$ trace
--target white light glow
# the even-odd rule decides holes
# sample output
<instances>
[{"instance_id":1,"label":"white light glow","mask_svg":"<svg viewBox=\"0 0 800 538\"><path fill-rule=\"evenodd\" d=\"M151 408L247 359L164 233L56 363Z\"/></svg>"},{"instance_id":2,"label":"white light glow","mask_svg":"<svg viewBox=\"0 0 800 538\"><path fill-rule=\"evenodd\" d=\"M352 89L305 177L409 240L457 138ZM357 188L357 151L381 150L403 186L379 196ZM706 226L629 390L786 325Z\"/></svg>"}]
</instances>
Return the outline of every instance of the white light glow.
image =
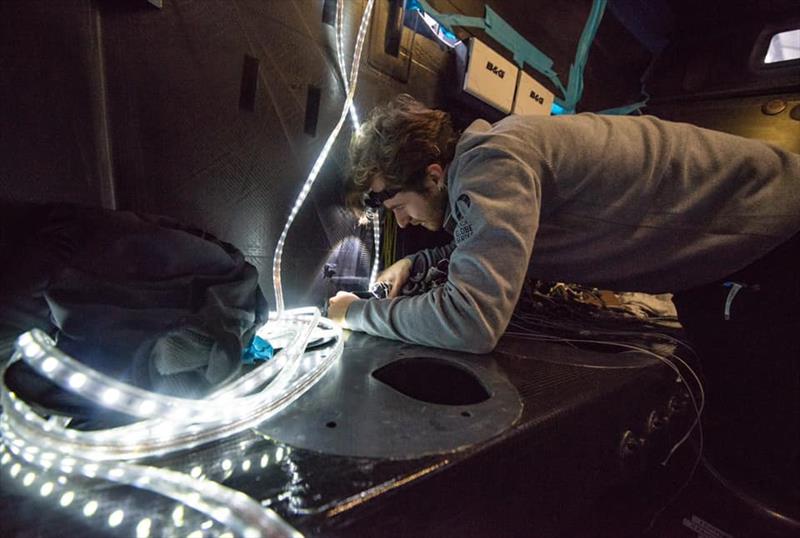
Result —
<instances>
[{"instance_id":1,"label":"white light glow","mask_svg":"<svg viewBox=\"0 0 800 538\"><path fill-rule=\"evenodd\" d=\"M48 357L43 361L42 366L42 370L46 373L50 373L56 370L59 365L58 360L52 357Z\"/></svg>"},{"instance_id":2,"label":"white light glow","mask_svg":"<svg viewBox=\"0 0 800 538\"><path fill-rule=\"evenodd\" d=\"M24 477L22 482L25 487L29 487L36 479L36 474L32 472L28 472Z\"/></svg>"},{"instance_id":3,"label":"white light glow","mask_svg":"<svg viewBox=\"0 0 800 538\"><path fill-rule=\"evenodd\" d=\"M69 384L72 388L79 389L85 384L87 380L86 376L82 373L76 373L69 377Z\"/></svg>"},{"instance_id":4,"label":"white light glow","mask_svg":"<svg viewBox=\"0 0 800 538\"><path fill-rule=\"evenodd\" d=\"M184 523L184 509L183 505L178 505L173 512L171 517L172 517L173 524L177 527L182 527Z\"/></svg>"},{"instance_id":5,"label":"white light glow","mask_svg":"<svg viewBox=\"0 0 800 538\"><path fill-rule=\"evenodd\" d=\"M61 497L59 503L62 507L67 507L71 505L75 497L75 493L72 491L66 491Z\"/></svg>"},{"instance_id":6,"label":"white light glow","mask_svg":"<svg viewBox=\"0 0 800 538\"><path fill-rule=\"evenodd\" d=\"M116 479L120 478L125 475L125 471L121 468L114 468L109 471L108 474L111 478L115 478Z\"/></svg>"},{"instance_id":7,"label":"white light glow","mask_svg":"<svg viewBox=\"0 0 800 538\"><path fill-rule=\"evenodd\" d=\"M91 517L95 514L97 510L99 505L97 501L91 500L85 505L83 509L83 513L85 517Z\"/></svg>"},{"instance_id":8,"label":"white light glow","mask_svg":"<svg viewBox=\"0 0 800 538\"><path fill-rule=\"evenodd\" d=\"M213 511L212 516L218 521L224 521L231 516L231 511L227 507L223 507Z\"/></svg>"},{"instance_id":9,"label":"white light glow","mask_svg":"<svg viewBox=\"0 0 800 538\"><path fill-rule=\"evenodd\" d=\"M144 518L137 524L136 529L136 538L149 538L151 530L151 518Z\"/></svg>"},{"instance_id":10,"label":"white light glow","mask_svg":"<svg viewBox=\"0 0 800 538\"><path fill-rule=\"evenodd\" d=\"M118 509L113 512L109 515L108 521L108 525L113 528L119 526L122 522L124 518L124 511Z\"/></svg>"},{"instance_id":11,"label":"white light glow","mask_svg":"<svg viewBox=\"0 0 800 538\"><path fill-rule=\"evenodd\" d=\"M243 533L243 538L262 538L262 534L258 529L254 528L250 527L252 528L247 528Z\"/></svg>"},{"instance_id":12,"label":"white light glow","mask_svg":"<svg viewBox=\"0 0 800 538\"><path fill-rule=\"evenodd\" d=\"M103 393L102 399L105 404L112 404L116 402L120 397L120 391L114 388L109 388L111 389L106 389Z\"/></svg>"},{"instance_id":13,"label":"white light glow","mask_svg":"<svg viewBox=\"0 0 800 538\"><path fill-rule=\"evenodd\" d=\"M53 482L46 482L41 486L40 490L40 494L42 497L46 497L50 495L53 491L55 486L54 486Z\"/></svg>"},{"instance_id":14,"label":"white light glow","mask_svg":"<svg viewBox=\"0 0 800 538\"><path fill-rule=\"evenodd\" d=\"M37 358L43 354L43 350L39 344L33 342L24 347L24 352L23 350L24 355L30 358Z\"/></svg>"},{"instance_id":15,"label":"white light glow","mask_svg":"<svg viewBox=\"0 0 800 538\"><path fill-rule=\"evenodd\" d=\"M142 415L151 415L156 409L156 405L154 401L148 400L143 400L139 406L139 410Z\"/></svg>"}]
</instances>

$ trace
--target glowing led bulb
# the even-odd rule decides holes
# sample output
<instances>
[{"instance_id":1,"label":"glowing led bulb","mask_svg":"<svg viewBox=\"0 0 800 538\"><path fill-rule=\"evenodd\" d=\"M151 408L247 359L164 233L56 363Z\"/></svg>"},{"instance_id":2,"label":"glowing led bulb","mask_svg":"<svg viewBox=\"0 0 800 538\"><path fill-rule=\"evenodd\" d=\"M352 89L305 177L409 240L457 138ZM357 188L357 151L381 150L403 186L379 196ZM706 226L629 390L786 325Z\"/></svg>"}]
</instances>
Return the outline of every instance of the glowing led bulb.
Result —
<instances>
[{"instance_id":1,"label":"glowing led bulb","mask_svg":"<svg viewBox=\"0 0 800 538\"><path fill-rule=\"evenodd\" d=\"M48 496L53 492L54 488L54 484L51 482L45 482L40 489L40 494L43 498Z\"/></svg>"},{"instance_id":2,"label":"glowing led bulb","mask_svg":"<svg viewBox=\"0 0 800 538\"><path fill-rule=\"evenodd\" d=\"M184 523L184 505L178 505L172 513L172 518L173 522L176 527L182 527Z\"/></svg>"},{"instance_id":3,"label":"glowing led bulb","mask_svg":"<svg viewBox=\"0 0 800 538\"><path fill-rule=\"evenodd\" d=\"M108 525L113 528L119 526L122 522L124 518L124 512L118 509L111 513L108 519Z\"/></svg>"},{"instance_id":4,"label":"glowing led bulb","mask_svg":"<svg viewBox=\"0 0 800 538\"><path fill-rule=\"evenodd\" d=\"M139 406L139 410L141 414L148 415L153 414L156 408L156 403L151 400L143 400Z\"/></svg>"},{"instance_id":5,"label":"glowing led bulb","mask_svg":"<svg viewBox=\"0 0 800 538\"><path fill-rule=\"evenodd\" d=\"M32 338L29 332L26 332L19 337L17 341L18 345L24 348L33 342Z\"/></svg>"},{"instance_id":6,"label":"glowing led bulb","mask_svg":"<svg viewBox=\"0 0 800 538\"><path fill-rule=\"evenodd\" d=\"M109 388L104 391L102 397L103 402L107 404L113 404L120 398L120 391L114 388Z\"/></svg>"},{"instance_id":7,"label":"glowing led bulb","mask_svg":"<svg viewBox=\"0 0 800 538\"><path fill-rule=\"evenodd\" d=\"M53 357L47 357L42 364L42 370L47 373L53 372L59 365L59 361Z\"/></svg>"},{"instance_id":8,"label":"glowing led bulb","mask_svg":"<svg viewBox=\"0 0 800 538\"><path fill-rule=\"evenodd\" d=\"M150 536L151 528L151 518L144 518L137 524L136 529L136 538L147 538Z\"/></svg>"},{"instance_id":9,"label":"glowing led bulb","mask_svg":"<svg viewBox=\"0 0 800 538\"><path fill-rule=\"evenodd\" d=\"M22 483L26 487L30 486L35 480L36 478L36 474L32 472L28 472L25 476Z\"/></svg>"},{"instance_id":10,"label":"glowing led bulb","mask_svg":"<svg viewBox=\"0 0 800 538\"><path fill-rule=\"evenodd\" d=\"M218 521L224 522L226 519L230 517L231 513L230 509L226 507L216 509L212 512L212 516Z\"/></svg>"},{"instance_id":11,"label":"glowing led bulb","mask_svg":"<svg viewBox=\"0 0 800 538\"><path fill-rule=\"evenodd\" d=\"M36 358L43 354L43 350L36 342L32 342L25 346L23 353L28 357L32 358Z\"/></svg>"},{"instance_id":12,"label":"glowing led bulb","mask_svg":"<svg viewBox=\"0 0 800 538\"><path fill-rule=\"evenodd\" d=\"M112 469L108 473L110 477L115 478L121 478L125 473L124 469L117 467Z\"/></svg>"},{"instance_id":13,"label":"glowing led bulb","mask_svg":"<svg viewBox=\"0 0 800 538\"><path fill-rule=\"evenodd\" d=\"M72 504L76 494L72 491L68 491L63 494L60 499L59 504L63 507L67 507Z\"/></svg>"},{"instance_id":14,"label":"glowing led bulb","mask_svg":"<svg viewBox=\"0 0 800 538\"><path fill-rule=\"evenodd\" d=\"M82 373L76 373L71 376L70 377L68 382L71 387L78 389L82 387L87 381L87 377Z\"/></svg>"},{"instance_id":15,"label":"glowing led bulb","mask_svg":"<svg viewBox=\"0 0 800 538\"><path fill-rule=\"evenodd\" d=\"M258 529L251 527L247 527L242 534L244 538L262 538L262 533Z\"/></svg>"},{"instance_id":16,"label":"glowing led bulb","mask_svg":"<svg viewBox=\"0 0 800 538\"><path fill-rule=\"evenodd\" d=\"M194 478L199 478L202 474L202 467L200 466L196 466L192 468L190 472L190 476Z\"/></svg>"},{"instance_id":17,"label":"glowing led bulb","mask_svg":"<svg viewBox=\"0 0 800 538\"><path fill-rule=\"evenodd\" d=\"M19 474L21 470L21 466L19 463L15 463L10 467L9 472L9 473L12 478L16 478L18 474Z\"/></svg>"},{"instance_id":18,"label":"glowing led bulb","mask_svg":"<svg viewBox=\"0 0 800 538\"><path fill-rule=\"evenodd\" d=\"M84 474L89 477L93 477L96 476L96 473L98 469L98 465L96 464L85 464L82 469Z\"/></svg>"},{"instance_id":19,"label":"glowing led bulb","mask_svg":"<svg viewBox=\"0 0 800 538\"><path fill-rule=\"evenodd\" d=\"M92 500L85 505L83 509L83 513L85 517L89 517L93 516L96 512L99 506L97 501Z\"/></svg>"}]
</instances>

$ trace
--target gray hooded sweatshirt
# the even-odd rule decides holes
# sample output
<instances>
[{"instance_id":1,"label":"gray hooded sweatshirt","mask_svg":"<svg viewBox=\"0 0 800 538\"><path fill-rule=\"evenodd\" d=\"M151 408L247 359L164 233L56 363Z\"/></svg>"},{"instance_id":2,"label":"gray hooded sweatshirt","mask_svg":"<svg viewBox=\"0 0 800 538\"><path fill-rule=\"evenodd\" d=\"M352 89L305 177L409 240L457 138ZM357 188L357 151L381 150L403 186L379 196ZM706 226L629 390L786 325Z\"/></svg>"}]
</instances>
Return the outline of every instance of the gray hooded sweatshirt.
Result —
<instances>
[{"instance_id":1,"label":"gray hooded sweatshirt","mask_svg":"<svg viewBox=\"0 0 800 538\"><path fill-rule=\"evenodd\" d=\"M602 116L589 113L562 117L510 116L493 125L478 119L462 134L447 173L449 209L445 225L455 236L447 283L421 295L380 300L357 300L350 305L345 321L349 328L388 338L432 346L477 353L491 351L507 326L527 275L547 281L565 281L619 291L675 292L716 281L745 267L800 231L800 155L757 141L648 116ZM447 248L427 253L433 259Z\"/></svg>"}]
</instances>

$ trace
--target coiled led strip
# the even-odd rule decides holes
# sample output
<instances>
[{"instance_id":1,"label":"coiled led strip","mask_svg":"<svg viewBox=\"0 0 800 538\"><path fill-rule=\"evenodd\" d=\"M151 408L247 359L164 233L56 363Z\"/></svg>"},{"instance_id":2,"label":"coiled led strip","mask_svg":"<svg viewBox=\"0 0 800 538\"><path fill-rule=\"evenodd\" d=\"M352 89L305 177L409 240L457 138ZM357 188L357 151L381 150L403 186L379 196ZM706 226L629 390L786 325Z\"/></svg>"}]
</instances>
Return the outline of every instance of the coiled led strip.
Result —
<instances>
[{"instance_id":1,"label":"coiled led strip","mask_svg":"<svg viewBox=\"0 0 800 538\"><path fill-rule=\"evenodd\" d=\"M281 322L292 329L292 340L274 359L202 400L191 400L155 394L117 381L89 368L57 349L47 335L37 329L24 334L18 340L12 362L23 360L49 380L96 403L144 419L132 425L100 431L81 431L68 428L58 420L47 420L17 396L1 381L3 413L0 423L4 443L11 453L43 469L56 468L65 473L95 477L151 490L180 501L211 516L240 534L248 536L299 536L276 515L245 495L208 480L199 480L183 473L125 462L189 448L238 433L261 422L288 405L314 384L342 353L341 330L330 321L320 317L318 310L312 308L288 311ZM304 353L308 340L319 323L335 338L327 349Z\"/></svg>"}]
</instances>

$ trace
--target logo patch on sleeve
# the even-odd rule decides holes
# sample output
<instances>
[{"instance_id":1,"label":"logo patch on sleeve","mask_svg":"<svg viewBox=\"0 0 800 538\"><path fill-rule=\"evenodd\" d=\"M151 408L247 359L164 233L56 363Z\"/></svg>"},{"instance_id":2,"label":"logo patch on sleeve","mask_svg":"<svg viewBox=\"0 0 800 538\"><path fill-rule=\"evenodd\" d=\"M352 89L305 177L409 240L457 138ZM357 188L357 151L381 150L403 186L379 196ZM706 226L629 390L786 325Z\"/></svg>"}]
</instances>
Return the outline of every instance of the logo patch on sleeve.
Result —
<instances>
[{"instance_id":1,"label":"logo patch on sleeve","mask_svg":"<svg viewBox=\"0 0 800 538\"><path fill-rule=\"evenodd\" d=\"M471 225L467 218L469 210L471 206L471 200L467 194L461 194L457 199L453 209L453 213L457 223L454 233L454 237L457 244L469 238L474 233Z\"/></svg>"}]
</instances>

